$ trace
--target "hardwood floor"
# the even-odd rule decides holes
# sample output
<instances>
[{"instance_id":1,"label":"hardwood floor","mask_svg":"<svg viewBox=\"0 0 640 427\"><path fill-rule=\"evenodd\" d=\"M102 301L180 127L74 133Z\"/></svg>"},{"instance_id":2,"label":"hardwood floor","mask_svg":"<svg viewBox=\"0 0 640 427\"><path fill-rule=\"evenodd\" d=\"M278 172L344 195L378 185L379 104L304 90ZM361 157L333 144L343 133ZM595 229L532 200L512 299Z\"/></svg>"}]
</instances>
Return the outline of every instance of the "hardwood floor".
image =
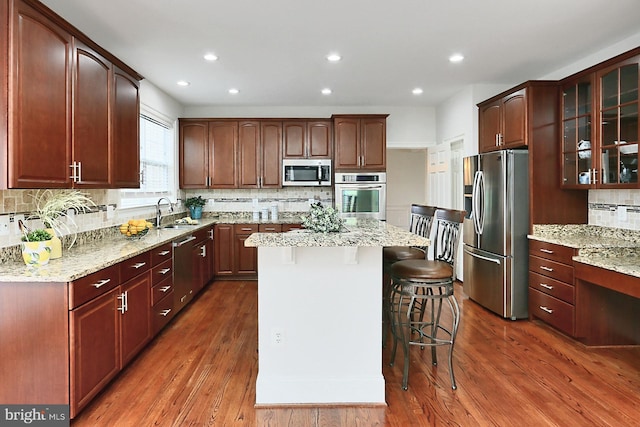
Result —
<instances>
[{"instance_id":1,"label":"hardwood floor","mask_svg":"<svg viewBox=\"0 0 640 427\"><path fill-rule=\"evenodd\" d=\"M384 349L383 362L388 406L358 407L328 407L254 408L257 367L257 282L229 282L211 284L189 308L174 320L136 360L72 422L72 427L119 426L416 426L443 425L480 426L631 426L640 423L640 348L588 348L537 322L503 320L464 297L461 286L455 286L463 315L454 353L454 366L458 389L451 390L444 348L439 348L440 366L432 367L429 350L412 349L408 392L401 389L402 358L392 367L388 367L389 351Z\"/></svg>"}]
</instances>

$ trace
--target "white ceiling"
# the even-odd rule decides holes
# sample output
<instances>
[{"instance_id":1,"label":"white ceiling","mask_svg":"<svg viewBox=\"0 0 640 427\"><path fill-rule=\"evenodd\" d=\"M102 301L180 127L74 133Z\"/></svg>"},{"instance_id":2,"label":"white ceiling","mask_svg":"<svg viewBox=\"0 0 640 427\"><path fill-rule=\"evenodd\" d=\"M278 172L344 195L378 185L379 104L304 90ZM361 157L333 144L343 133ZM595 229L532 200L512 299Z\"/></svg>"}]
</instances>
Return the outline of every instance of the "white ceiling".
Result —
<instances>
[{"instance_id":1,"label":"white ceiling","mask_svg":"<svg viewBox=\"0 0 640 427\"><path fill-rule=\"evenodd\" d=\"M468 84L515 84L544 75L640 32L640 0L242 0L41 0L47 5L101 45L184 105L283 106L435 106ZM344 59L331 65L324 57L331 52L339 52ZM447 59L453 52L465 55L464 63L450 64ZM205 52L215 52L220 59L210 64L202 60ZM413 87L420 87L425 91L420 97L411 94ZM330 96L321 95L320 90L326 86L334 90ZM177 87L177 80L190 81L189 87ZM232 86L241 92L233 96L227 92Z\"/></svg>"}]
</instances>

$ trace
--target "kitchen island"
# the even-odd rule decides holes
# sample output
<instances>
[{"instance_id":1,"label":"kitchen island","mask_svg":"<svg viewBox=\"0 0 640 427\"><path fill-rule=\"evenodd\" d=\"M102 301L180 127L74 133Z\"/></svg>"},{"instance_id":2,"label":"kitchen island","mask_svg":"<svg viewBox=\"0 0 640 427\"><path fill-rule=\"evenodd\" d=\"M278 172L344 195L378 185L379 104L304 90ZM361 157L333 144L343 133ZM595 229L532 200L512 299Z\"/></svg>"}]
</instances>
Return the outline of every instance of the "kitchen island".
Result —
<instances>
[{"instance_id":1,"label":"kitchen island","mask_svg":"<svg viewBox=\"0 0 640 427\"><path fill-rule=\"evenodd\" d=\"M254 233L246 240L245 245L258 248L258 318L259 370L256 383L256 404L260 406L310 404L385 404L385 385L382 373L382 247L387 246L427 246L429 240L394 226L375 220L352 220L346 224L346 231L337 233L315 233L308 230L298 230L286 233Z\"/></svg>"}]
</instances>

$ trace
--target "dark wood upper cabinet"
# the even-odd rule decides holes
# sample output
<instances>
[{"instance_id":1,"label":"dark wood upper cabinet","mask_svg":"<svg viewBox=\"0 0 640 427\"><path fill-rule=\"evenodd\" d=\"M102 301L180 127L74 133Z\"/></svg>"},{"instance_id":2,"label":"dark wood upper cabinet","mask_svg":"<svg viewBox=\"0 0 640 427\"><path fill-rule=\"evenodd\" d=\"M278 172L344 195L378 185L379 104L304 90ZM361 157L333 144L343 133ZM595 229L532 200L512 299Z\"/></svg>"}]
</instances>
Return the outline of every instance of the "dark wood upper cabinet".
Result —
<instances>
[{"instance_id":1,"label":"dark wood upper cabinet","mask_svg":"<svg viewBox=\"0 0 640 427\"><path fill-rule=\"evenodd\" d=\"M4 132L0 133L0 161L3 166L0 188L90 188L139 187L139 151L138 132L139 110L138 83L142 77L94 43L74 27L39 2L28 0L8 0L0 5L0 21L9 24L0 26L1 39L8 41L0 44L2 96L0 110Z\"/></svg>"},{"instance_id":2,"label":"dark wood upper cabinet","mask_svg":"<svg viewBox=\"0 0 640 427\"><path fill-rule=\"evenodd\" d=\"M9 118L7 139L8 143L8 188L53 188L70 187L71 136L72 36L51 20L24 2L17 0L14 4L14 13L10 20L10 39L8 62L8 104ZM6 1L3 9L8 6Z\"/></svg>"},{"instance_id":3,"label":"dark wood upper cabinet","mask_svg":"<svg viewBox=\"0 0 640 427\"><path fill-rule=\"evenodd\" d=\"M260 129L260 121L243 121L239 123L239 135L238 139L239 155L239 186L242 188L259 188L260 170L259 164L261 152Z\"/></svg>"},{"instance_id":4,"label":"dark wood upper cabinet","mask_svg":"<svg viewBox=\"0 0 640 427\"><path fill-rule=\"evenodd\" d=\"M526 89L522 89L508 94L498 99L494 99L488 102L479 105L479 146L480 152L485 152L503 149L514 148L520 148L526 146L528 142L526 136L526 120L527 108Z\"/></svg>"},{"instance_id":5,"label":"dark wood upper cabinet","mask_svg":"<svg viewBox=\"0 0 640 427\"><path fill-rule=\"evenodd\" d=\"M334 115L335 155L335 171L362 170L382 171L386 170L386 115L366 115L362 116L342 115Z\"/></svg>"},{"instance_id":6,"label":"dark wood upper cabinet","mask_svg":"<svg viewBox=\"0 0 640 427\"><path fill-rule=\"evenodd\" d=\"M110 123L109 110L110 104L112 64L96 51L79 41L75 41L74 52L75 68L73 112L73 160L81 165L75 172L81 176L75 184L76 187L98 187L105 188L110 185Z\"/></svg>"},{"instance_id":7,"label":"dark wood upper cabinet","mask_svg":"<svg viewBox=\"0 0 640 427\"><path fill-rule=\"evenodd\" d=\"M239 127L237 121L210 121L209 126L208 155L209 175L209 188L237 188L238 183L237 162L238 140Z\"/></svg>"},{"instance_id":8,"label":"dark wood upper cabinet","mask_svg":"<svg viewBox=\"0 0 640 427\"><path fill-rule=\"evenodd\" d=\"M113 96L113 105L112 142L113 152L112 156L113 168L113 175L112 182L114 187L121 188L138 188L140 184L140 156L139 125L140 121L139 112L139 81L116 67L114 71L113 83L114 87Z\"/></svg>"},{"instance_id":9,"label":"dark wood upper cabinet","mask_svg":"<svg viewBox=\"0 0 640 427\"><path fill-rule=\"evenodd\" d=\"M259 157L260 185L261 188L277 188L281 187L282 160L282 123L277 121L267 121L261 123L260 158Z\"/></svg>"},{"instance_id":10,"label":"dark wood upper cabinet","mask_svg":"<svg viewBox=\"0 0 640 427\"><path fill-rule=\"evenodd\" d=\"M333 139L332 122L329 120L313 120L299 119L301 120L287 121L283 122L283 158L331 158L333 151Z\"/></svg>"},{"instance_id":11,"label":"dark wood upper cabinet","mask_svg":"<svg viewBox=\"0 0 640 427\"><path fill-rule=\"evenodd\" d=\"M185 121L181 120L179 126L179 182L180 188L186 189L195 188L206 188L208 184L208 121Z\"/></svg>"}]
</instances>

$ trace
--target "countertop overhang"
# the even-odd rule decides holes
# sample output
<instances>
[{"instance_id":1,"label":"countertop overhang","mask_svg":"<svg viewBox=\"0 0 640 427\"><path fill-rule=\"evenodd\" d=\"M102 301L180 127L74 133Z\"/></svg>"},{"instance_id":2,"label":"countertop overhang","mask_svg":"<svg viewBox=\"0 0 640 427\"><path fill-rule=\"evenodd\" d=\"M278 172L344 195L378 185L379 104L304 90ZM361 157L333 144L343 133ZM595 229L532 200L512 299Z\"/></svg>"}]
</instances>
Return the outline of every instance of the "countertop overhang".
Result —
<instances>
[{"instance_id":1,"label":"countertop overhang","mask_svg":"<svg viewBox=\"0 0 640 427\"><path fill-rule=\"evenodd\" d=\"M253 233L245 242L245 246L252 247L374 247L397 246L430 246L430 240L396 226L374 219L348 219L345 224L345 231L328 233L313 232L307 229L295 230L284 233Z\"/></svg>"}]
</instances>

